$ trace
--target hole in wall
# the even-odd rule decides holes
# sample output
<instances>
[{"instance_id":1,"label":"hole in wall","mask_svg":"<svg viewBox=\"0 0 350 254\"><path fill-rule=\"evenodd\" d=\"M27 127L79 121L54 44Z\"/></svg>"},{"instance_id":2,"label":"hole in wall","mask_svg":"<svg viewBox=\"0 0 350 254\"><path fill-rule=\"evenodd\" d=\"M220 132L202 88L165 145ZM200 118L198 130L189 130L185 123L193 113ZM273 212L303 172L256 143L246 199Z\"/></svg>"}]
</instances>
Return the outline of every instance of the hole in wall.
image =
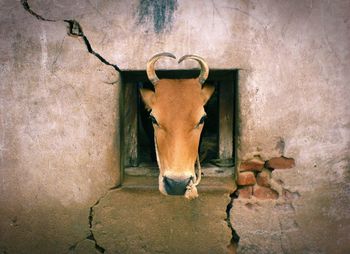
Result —
<instances>
[{"instance_id":1,"label":"hole in wall","mask_svg":"<svg viewBox=\"0 0 350 254\"><path fill-rule=\"evenodd\" d=\"M214 174L226 174L229 167L233 176L234 172L236 131L235 111L236 102L236 88L238 81L238 70L211 70L206 83L216 86L215 92L205 107L208 118L207 118L202 132L199 151L200 155L200 159L204 167L215 166ZM145 171L150 172L149 168L153 169L154 176L158 172L156 161L153 133L153 127L149 118L149 113L145 108L139 92L139 88L148 88L153 89L153 85L149 82L145 71L124 71L122 76L123 84L123 89L124 105L122 106L124 123L123 138L123 167L127 170L131 168L135 174L135 167L150 167ZM199 74L199 70L161 70L156 72L159 78L179 79L188 78L196 78Z\"/></svg>"}]
</instances>

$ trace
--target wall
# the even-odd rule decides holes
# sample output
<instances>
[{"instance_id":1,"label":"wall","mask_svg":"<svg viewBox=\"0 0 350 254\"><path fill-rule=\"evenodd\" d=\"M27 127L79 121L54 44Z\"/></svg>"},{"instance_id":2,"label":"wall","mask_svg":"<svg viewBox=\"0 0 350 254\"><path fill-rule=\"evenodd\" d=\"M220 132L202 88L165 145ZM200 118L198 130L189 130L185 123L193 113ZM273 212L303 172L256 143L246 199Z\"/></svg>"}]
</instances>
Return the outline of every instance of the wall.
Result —
<instances>
[{"instance_id":1,"label":"wall","mask_svg":"<svg viewBox=\"0 0 350 254\"><path fill-rule=\"evenodd\" d=\"M0 110L1 148L0 152L1 174L1 188L0 253L26 253L30 252L51 253L64 253L73 245L90 234L88 223L89 209L108 188L112 187L117 183L118 155L118 96L119 86L104 83L117 81L118 75L113 68L105 65L86 51L81 40L67 36L67 30L63 22L44 22L38 20L25 11L19 1L1 1L1 97Z\"/></svg>"},{"instance_id":2,"label":"wall","mask_svg":"<svg viewBox=\"0 0 350 254\"><path fill-rule=\"evenodd\" d=\"M202 55L213 69L240 68L239 97L239 159L248 160L258 155L264 160L281 155L295 159L295 167L287 170L274 170L272 178L283 183L283 188L293 193L298 193L297 198L275 201L237 200L232 212L233 220L242 239L241 250L250 253L270 253L282 251L288 253L344 253L349 250L349 177L349 100L350 34L349 19L350 5L348 1L175 1L29 1L30 9L44 17L56 22L39 20L23 8L22 2L5 0L0 3L1 28L0 140L1 185L0 204L0 250L5 253L36 252L65 252L90 235L89 222L90 209L108 190L119 184L119 75L112 66L106 65L88 51L82 37L68 35L65 19L74 19L79 22L92 47L111 64L116 64L123 70L141 70L150 56L165 50L179 57L188 53ZM192 62L177 66L174 62L165 60L158 68L193 68Z\"/></svg>"}]
</instances>

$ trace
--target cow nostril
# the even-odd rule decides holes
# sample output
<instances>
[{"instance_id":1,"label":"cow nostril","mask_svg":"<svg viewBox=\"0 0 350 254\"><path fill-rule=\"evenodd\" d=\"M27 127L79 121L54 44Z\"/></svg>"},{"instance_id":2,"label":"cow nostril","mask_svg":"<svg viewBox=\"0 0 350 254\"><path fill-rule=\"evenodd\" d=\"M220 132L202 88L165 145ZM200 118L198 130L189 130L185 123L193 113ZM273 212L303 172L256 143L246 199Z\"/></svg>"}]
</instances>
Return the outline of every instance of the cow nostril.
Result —
<instances>
[{"instance_id":1,"label":"cow nostril","mask_svg":"<svg viewBox=\"0 0 350 254\"><path fill-rule=\"evenodd\" d=\"M164 176L163 179L165 191L170 195L184 195L186 190L186 188L192 178L193 177L191 177L184 179L174 179Z\"/></svg>"}]
</instances>

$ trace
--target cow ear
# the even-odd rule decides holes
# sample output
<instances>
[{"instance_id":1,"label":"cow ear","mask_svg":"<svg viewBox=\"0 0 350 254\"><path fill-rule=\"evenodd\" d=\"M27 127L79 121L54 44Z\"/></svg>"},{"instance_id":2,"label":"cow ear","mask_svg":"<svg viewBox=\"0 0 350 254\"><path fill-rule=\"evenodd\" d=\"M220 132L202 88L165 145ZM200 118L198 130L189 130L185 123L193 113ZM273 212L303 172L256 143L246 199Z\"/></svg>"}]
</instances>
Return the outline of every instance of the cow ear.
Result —
<instances>
[{"instance_id":1,"label":"cow ear","mask_svg":"<svg viewBox=\"0 0 350 254\"><path fill-rule=\"evenodd\" d=\"M205 105L210 98L214 92L215 90L215 86L206 84L204 84L202 88L201 95L202 93L203 101L203 105Z\"/></svg>"},{"instance_id":2,"label":"cow ear","mask_svg":"<svg viewBox=\"0 0 350 254\"><path fill-rule=\"evenodd\" d=\"M155 94L152 90L144 88L140 88L140 93L143 101L144 101L146 108L146 109L151 110L154 103L155 98Z\"/></svg>"}]
</instances>

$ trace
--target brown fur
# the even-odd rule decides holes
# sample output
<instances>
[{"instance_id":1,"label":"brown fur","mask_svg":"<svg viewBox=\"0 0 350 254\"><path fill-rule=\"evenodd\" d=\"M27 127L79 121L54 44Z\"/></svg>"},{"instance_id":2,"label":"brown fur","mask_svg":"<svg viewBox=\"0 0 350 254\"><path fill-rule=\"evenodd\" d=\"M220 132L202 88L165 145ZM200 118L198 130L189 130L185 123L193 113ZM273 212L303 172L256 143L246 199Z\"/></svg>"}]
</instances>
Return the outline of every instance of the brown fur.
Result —
<instances>
[{"instance_id":1,"label":"brown fur","mask_svg":"<svg viewBox=\"0 0 350 254\"><path fill-rule=\"evenodd\" d=\"M207 85L201 86L198 79L160 79L155 86L155 92L144 88L140 90L142 97L146 105L156 119L159 125L154 125L154 131L157 142L160 164L160 174L163 175L165 170L175 176L188 175L194 176L194 167L198 151L200 135L203 128L203 124L197 125L204 114L205 116L204 106L214 91L214 87Z\"/></svg>"}]
</instances>

